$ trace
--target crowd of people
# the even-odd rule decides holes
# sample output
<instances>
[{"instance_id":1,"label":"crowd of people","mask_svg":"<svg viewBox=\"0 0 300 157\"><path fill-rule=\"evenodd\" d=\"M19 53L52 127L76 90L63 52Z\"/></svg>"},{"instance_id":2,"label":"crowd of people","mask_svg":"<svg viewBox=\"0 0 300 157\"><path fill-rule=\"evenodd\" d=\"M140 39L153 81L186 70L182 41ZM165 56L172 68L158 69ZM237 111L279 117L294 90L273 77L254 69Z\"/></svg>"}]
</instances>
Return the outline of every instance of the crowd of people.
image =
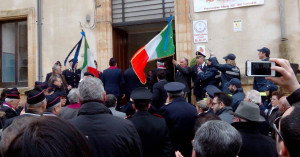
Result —
<instances>
[{"instance_id":1,"label":"crowd of people","mask_svg":"<svg viewBox=\"0 0 300 157\"><path fill-rule=\"evenodd\" d=\"M1 109L0 113L2 130L0 145L1 156L29 157L76 156L88 157L92 156L111 157L157 157L218 157L289 156L294 157L300 155L298 147L300 143L300 85L289 62L283 59L270 59L270 50L264 47L258 50L259 60L275 62L279 65L271 68L282 75L278 77L254 77L253 89L245 93L242 87L240 69L235 65L236 56L232 53L224 57L226 64L219 64L216 56L212 52L208 58L198 50L195 55L195 65L190 66L187 58L181 58L178 63L174 58L169 62L173 65L174 75L166 60L158 59L157 68L148 73L146 85L141 84L132 67L123 72L117 66L117 61L114 57L110 59L108 68L102 72L98 71L98 77L91 73L87 72L81 78L81 70L77 68L77 64L70 60L70 68L62 71L62 66L59 61L53 65L52 72L47 74L45 82L35 82L35 88L25 92L27 102L20 102L20 94L17 88L4 89L1 94ZM196 103L192 104L192 93L196 99ZM284 95L277 87L287 91ZM122 104L121 100L125 100L127 104Z\"/></svg>"}]
</instances>

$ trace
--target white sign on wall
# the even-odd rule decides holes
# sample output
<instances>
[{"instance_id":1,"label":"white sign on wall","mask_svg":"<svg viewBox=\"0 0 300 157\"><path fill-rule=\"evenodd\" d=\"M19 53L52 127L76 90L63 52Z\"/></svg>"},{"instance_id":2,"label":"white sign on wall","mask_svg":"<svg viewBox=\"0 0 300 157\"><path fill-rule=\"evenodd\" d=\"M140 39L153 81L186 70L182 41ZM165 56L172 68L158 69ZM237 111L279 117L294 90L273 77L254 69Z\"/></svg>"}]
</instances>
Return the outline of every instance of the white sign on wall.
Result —
<instances>
[{"instance_id":1,"label":"white sign on wall","mask_svg":"<svg viewBox=\"0 0 300 157\"><path fill-rule=\"evenodd\" d=\"M242 31L242 21L240 20L234 20L233 23L233 28L234 32L238 32Z\"/></svg>"},{"instance_id":2,"label":"white sign on wall","mask_svg":"<svg viewBox=\"0 0 300 157\"><path fill-rule=\"evenodd\" d=\"M206 11L217 10L233 8L241 7L258 5L262 5L264 4L264 0L194 0L194 11L197 12L202 12Z\"/></svg>"},{"instance_id":3,"label":"white sign on wall","mask_svg":"<svg viewBox=\"0 0 300 157\"><path fill-rule=\"evenodd\" d=\"M193 21L193 25L194 39L194 43L197 43L208 42L208 37L207 24L207 20L201 20L197 21Z\"/></svg>"}]
</instances>

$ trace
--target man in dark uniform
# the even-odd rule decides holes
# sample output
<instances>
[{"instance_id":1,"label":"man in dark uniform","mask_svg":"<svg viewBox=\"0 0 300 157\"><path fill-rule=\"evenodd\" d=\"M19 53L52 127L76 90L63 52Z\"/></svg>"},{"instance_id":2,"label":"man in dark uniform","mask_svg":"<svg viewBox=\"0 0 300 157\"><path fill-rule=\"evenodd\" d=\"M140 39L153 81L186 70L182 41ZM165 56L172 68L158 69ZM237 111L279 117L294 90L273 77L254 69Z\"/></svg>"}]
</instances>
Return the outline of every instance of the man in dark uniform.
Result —
<instances>
[{"instance_id":1,"label":"man in dark uniform","mask_svg":"<svg viewBox=\"0 0 300 157\"><path fill-rule=\"evenodd\" d=\"M111 58L109 62L110 67L107 69L103 71L102 78L103 83L106 94L112 94L116 96L117 98L117 105L116 110L119 111L120 111L120 105L121 99L123 95L124 90L122 89L124 86L124 80L123 76L122 71L121 69L117 68L117 62L115 58Z\"/></svg>"},{"instance_id":2,"label":"man in dark uniform","mask_svg":"<svg viewBox=\"0 0 300 157\"><path fill-rule=\"evenodd\" d=\"M44 111L46 107L46 101L45 97L44 92L40 87L36 87L35 89L28 91L25 92L25 93L27 96L27 107L24 114L19 116L14 117L6 120L4 125L3 129L7 128L13 121L16 118L20 118L28 116L40 116Z\"/></svg>"},{"instance_id":3,"label":"man in dark uniform","mask_svg":"<svg viewBox=\"0 0 300 157\"><path fill-rule=\"evenodd\" d=\"M234 79L231 79L229 83L229 88L228 86L230 93L231 91L233 101L232 102L231 106L234 113L235 111L241 102L242 101L244 100L245 96L240 80L236 78L232 78Z\"/></svg>"},{"instance_id":4,"label":"man in dark uniform","mask_svg":"<svg viewBox=\"0 0 300 157\"><path fill-rule=\"evenodd\" d=\"M204 90L207 85L206 85L205 81L201 81L201 79L198 74L202 71L203 73L207 73L206 72L208 68L206 64L205 63L205 55L198 51L196 51L196 65L192 67L192 71L193 73L192 78L194 82L194 94L196 97L196 101L202 100L205 96L205 90Z\"/></svg>"},{"instance_id":5,"label":"man in dark uniform","mask_svg":"<svg viewBox=\"0 0 300 157\"><path fill-rule=\"evenodd\" d=\"M165 118L170 133L170 137L173 145L172 152L176 151L174 150L179 150L182 154L182 155L186 157L190 157L192 154L192 147L191 140L193 139L194 135L194 126L195 120L197 116L197 112L195 106L186 102L185 98L183 96L183 90L185 87L185 85L181 83L177 82L171 82L167 84L164 87L168 94L168 97L170 102L168 105L164 105L160 110L161 115ZM170 154L173 155L175 154Z\"/></svg>"},{"instance_id":6,"label":"man in dark uniform","mask_svg":"<svg viewBox=\"0 0 300 157\"><path fill-rule=\"evenodd\" d=\"M220 76L221 76L219 72L216 68L212 66L211 58L210 57L207 61L207 67L208 67L206 71L207 72L205 72L200 69L198 73L198 79L200 79L203 87L202 88L202 89L206 89L206 86L211 85L217 86L218 88L220 80Z\"/></svg>"},{"instance_id":7,"label":"man in dark uniform","mask_svg":"<svg viewBox=\"0 0 300 157\"><path fill-rule=\"evenodd\" d=\"M23 107L24 106L20 105L20 94L17 88L11 88L13 89L8 89L6 92L6 96L5 100L2 104L1 107L1 111L3 111L5 112L5 116L3 118L4 122L7 119L15 117L20 115L21 111L22 111Z\"/></svg>"},{"instance_id":8,"label":"man in dark uniform","mask_svg":"<svg viewBox=\"0 0 300 157\"><path fill-rule=\"evenodd\" d=\"M164 85L168 83L166 79L166 72L164 70L160 70L157 72L157 76L158 82L157 82L153 85L153 89L152 102L151 101L152 108L156 111L154 112L159 112L160 108L164 105L167 99L167 93L164 88Z\"/></svg>"},{"instance_id":9,"label":"man in dark uniform","mask_svg":"<svg viewBox=\"0 0 300 157\"><path fill-rule=\"evenodd\" d=\"M224 57L222 58L226 60L226 64L219 64L217 58L211 52L211 56L212 66L221 71L222 75L221 76L221 89L223 92L230 93L229 89L228 88L230 79L236 78L240 80L240 70L236 65L235 61L236 57L235 55L231 53Z\"/></svg>"},{"instance_id":10,"label":"man in dark uniform","mask_svg":"<svg viewBox=\"0 0 300 157\"><path fill-rule=\"evenodd\" d=\"M61 103L61 99L59 95L56 93L51 94L53 95L48 95L46 96L47 104L45 111L43 114L45 116L58 116L60 113L62 107Z\"/></svg>"},{"instance_id":11,"label":"man in dark uniform","mask_svg":"<svg viewBox=\"0 0 300 157\"><path fill-rule=\"evenodd\" d=\"M265 77L254 77L253 88L253 89L258 91L260 92L264 92L269 91L267 90L271 88L269 87L274 87L274 91L278 90L277 89L277 86L269 80L266 80ZM268 48L264 47L263 48L256 50L259 52L258 55L260 60L263 61L269 61L270 50ZM262 102L265 102L267 98L266 96L262 96Z\"/></svg>"},{"instance_id":12,"label":"man in dark uniform","mask_svg":"<svg viewBox=\"0 0 300 157\"><path fill-rule=\"evenodd\" d=\"M133 90L139 87L142 87L143 85L140 81L136 74L135 73L132 67L130 66L127 70L126 69L124 73L125 89L125 95L127 102L130 100L130 95Z\"/></svg>"},{"instance_id":13,"label":"man in dark uniform","mask_svg":"<svg viewBox=\"0 0 300 157\"><path fill-rule=\"evenodd\" d=\"M164 119L160 116L155 114L151 115L147 110L151 107L150 103L152 95L150 91L143 87L140 87L132 91L131 96L133 100L133 108L137 111L133 116L128 118L134 125L138 132L142 142L143 153L143 157L167 157L171 155L171 150L172 146L169 138L167 125Z\"/></svg>"},{"instance_id":14,"label":"man in dark uniform","mask_svg":"<svg viewBox=\"0 0 300 157\"><path fill-rule=\"evenodd\" d=\"M73 61L73 59L71 59L70 61L69 59L70 68L65 70L64 70L62 74L63 74L67 82L71 87L72 85L72 88L77 88L81 77L81 70L76 68L78 67L77 66L78 62L75 63L74 69L72 69ZM68 89L70 90L69 87Z\"/></svg>"}]
</instances>

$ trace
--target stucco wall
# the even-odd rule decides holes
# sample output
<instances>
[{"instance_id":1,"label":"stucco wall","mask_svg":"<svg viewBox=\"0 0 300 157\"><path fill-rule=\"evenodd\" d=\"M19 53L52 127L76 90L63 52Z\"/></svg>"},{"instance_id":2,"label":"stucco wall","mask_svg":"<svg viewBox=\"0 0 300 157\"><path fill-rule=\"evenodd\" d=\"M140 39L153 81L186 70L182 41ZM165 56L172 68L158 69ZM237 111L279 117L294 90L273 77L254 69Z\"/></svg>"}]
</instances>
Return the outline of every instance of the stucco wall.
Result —
<instances>
[{"instance_id":1,"label":"stucco wall","mask_svg":"<svg viewBox=\"0 0 300 157\"><path fill-rule=\"evenodd\" d=\"M206 52L208 52L208 48L212 50L215 55L217 56L221 64L226 62L221 58L229 53L234 53L237 57L236 62L244 76L245 71L245 60L258 60L257 50L258 48L267 47L271 50L271 57L277 57L281 56L279 52L279 46L281 42L281 36L279 6L279 1L265 0L265 4L263 5L247 7L213 11L196 13L193 11L194 5L194 0L190 1L191 15L193 20L208 20L208 43L193 44L193 52L195 51L197 45L206 45ZM291 58L293 58L293 62L299 63L300 59L299 52L297 52L300 47L300 37L299 33L300 29L299 24L299 6L297 1L286 1L286 22L287 36L290 49ZM233 20L242 20L242 32L233 32Z\"/></svg>"},{"instance_id":2,"label":"stucco wall","mask_svg":"<svg viewBox=\"0 0 300 157\"><path fill-rule=\"evenodd\" d=\"M94 0L81 1L73 0L64 1L60 0L42 0L42 53L43 61L42 59L43 73L43 80L45 79L46 73L50 72L53 64L58 60L63 62L68 53L79 40L81 36L80 32L82 28L86 33L89 45L96 59L97 56L96 51L96 29L90 29L86 27L93 25L94 21L94 9L95 7ZM28 0L24 1L14 0L9 1L5 0L0 0L0 11L6 11L8 10L13 12L14 10L28 8L35 8L35 15L37 15L36 9L37 4L37 0ZM81 55L79 58L79 68L82 64L83 48L81 48ZM90 15L91 19L90 23L86 23L86 15ZM38 65L36 60L36 80L38 79L37 68ZM81 27L80 22L81 22L83 27ZM34 22L33 25L37 25Z\"/></svg>"}]
</instances>

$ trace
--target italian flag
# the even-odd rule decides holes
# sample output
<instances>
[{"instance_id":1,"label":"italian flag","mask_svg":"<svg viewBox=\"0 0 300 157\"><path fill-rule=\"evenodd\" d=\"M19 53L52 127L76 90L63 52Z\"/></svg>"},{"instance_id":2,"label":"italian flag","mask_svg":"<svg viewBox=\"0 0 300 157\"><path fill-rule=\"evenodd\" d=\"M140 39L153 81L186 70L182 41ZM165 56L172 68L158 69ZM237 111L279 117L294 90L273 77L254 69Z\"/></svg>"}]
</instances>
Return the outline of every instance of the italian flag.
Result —
<instances>
[{"instance_id":1,"label":"italian flag","mask_svg":"<svg viewBox=\"0 0 300 157\"><path fill-rule=\"evenodd\" d=\"M89 72L93 74L94 76L99 78L97 69L96 68L93 57L91 52L87 41L85 37L84 55L84 60L81 70L82 68L81 73L81 79L83 79L84 75L85 72Z\"/></svg>"},{"instance_id":2,"label":"italian flag","mask_svg":"<svg viewBox=\"0 0 300 157\"><path fill-rule=\"evenodd\" d=\"M173 36L172 21L170 21L170 23L156 36L148 43L137 51L133 56L131 60L131 62L133 69L138 77L141 83L145 84L146 82L146 77L144 72L144 68L146 67L147 62L158 59L170 56L174 54L175 47L173 41Z\"/></svg>"}]
</instances>

